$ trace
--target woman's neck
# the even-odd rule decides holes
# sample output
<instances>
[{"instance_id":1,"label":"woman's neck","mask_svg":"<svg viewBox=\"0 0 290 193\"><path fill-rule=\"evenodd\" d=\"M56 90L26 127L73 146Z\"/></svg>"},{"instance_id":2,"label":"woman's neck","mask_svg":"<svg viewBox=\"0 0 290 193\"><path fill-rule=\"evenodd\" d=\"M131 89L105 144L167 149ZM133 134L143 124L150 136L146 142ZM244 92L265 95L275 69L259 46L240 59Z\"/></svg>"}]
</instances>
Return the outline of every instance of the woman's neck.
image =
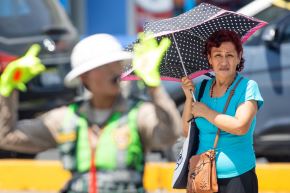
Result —
<instances>
[{"instance_id":1,"label":"woman's neck","mask_svg":"<svg viewBox=\"0 0 290 193\"><path fill-rule=\"evenodd\" d=\"M233 77L231 77L224 79L217 77L215 78L210 90L210 96L213 97L219 97L221 96L228 91L228 90L235 80L235 79L237 75L236 73Z\"/></svg>"},{"instance_id":2,"label":"woman's neck","mask_svg":"<svg viewBox=\"0 0 290 193\"><path fill-rule=\"evenodd\" d=\"M235 74L230 77L226 78L224 78L216 77L215 82L215 86L219 88L226 88L230 87L230 86L234 81L237 75L238 74Z\"/></svg>"}]
</instances>

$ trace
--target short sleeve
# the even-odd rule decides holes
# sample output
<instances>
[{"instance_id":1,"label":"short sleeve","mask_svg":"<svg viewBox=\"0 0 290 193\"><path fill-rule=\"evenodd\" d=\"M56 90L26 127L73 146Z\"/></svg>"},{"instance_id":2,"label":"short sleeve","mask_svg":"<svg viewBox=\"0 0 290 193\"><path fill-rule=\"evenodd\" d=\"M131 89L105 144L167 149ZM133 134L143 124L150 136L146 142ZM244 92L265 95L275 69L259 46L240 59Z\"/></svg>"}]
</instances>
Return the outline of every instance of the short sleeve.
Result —
<instances>
[{"instance_id":1,"label":"short sleeve","mask_svg":"<svg viewBox=\"0 0 290 193\"><path fill-rule=\"evenodd\" d=\"M260 109L263 105L264 101L262 97L257 83L253 80L249 80L247 83L246 89L245 91L240 98L238 106L239 105L247 101L253 100L257 101L258 109Z\"/></svg>"}]
</instances>

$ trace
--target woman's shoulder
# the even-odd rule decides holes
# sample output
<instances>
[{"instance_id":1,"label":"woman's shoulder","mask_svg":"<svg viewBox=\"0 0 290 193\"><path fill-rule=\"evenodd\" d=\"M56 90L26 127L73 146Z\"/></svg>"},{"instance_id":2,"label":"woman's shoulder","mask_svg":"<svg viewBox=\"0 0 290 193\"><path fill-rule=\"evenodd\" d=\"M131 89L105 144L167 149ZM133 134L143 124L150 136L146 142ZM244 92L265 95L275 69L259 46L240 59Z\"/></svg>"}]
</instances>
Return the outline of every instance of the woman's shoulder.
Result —
<instances>
[{"instance_id":1,"label":"woman's shoulder","mask_svg":"<svg viewBox=\"0 0 290 193\"><path fill-rule=\"evenodd\" d=\"M249 100L254 100L258 101L258 108L260 108L263 104L263 99L260 92L258 84L255 80L249 79L248 78L244 78L243 82L243 86L240 87L240 96L241 102Z\"/></svg>"},{"instance_id":2,"label":"woman's shoulder","mask_svg":"<svg viewBox=\"0 0 290 193\"><path fill-rule=\"evenodd\" d=\"M196 89L198 89L198 91L203 83L204 81L205 86L209 84L210 84L211 81L213 81L214 77L213 78L209 78L203 79L202 80L197 82L195 85Z\"/></svg>"},{"instance_id":3,"label":"woman's shoulder","mask_svg":"<svg viewBox=\"0 0 290 193\"><path fill-rule=\"evenodd\" d=\"M258 87L258 83L254 80L253 79L249 79L249 78L242 75L238 75L242 78L241 84L242 82L243 87L250 88Z\"/></svg>"}]
</instances>

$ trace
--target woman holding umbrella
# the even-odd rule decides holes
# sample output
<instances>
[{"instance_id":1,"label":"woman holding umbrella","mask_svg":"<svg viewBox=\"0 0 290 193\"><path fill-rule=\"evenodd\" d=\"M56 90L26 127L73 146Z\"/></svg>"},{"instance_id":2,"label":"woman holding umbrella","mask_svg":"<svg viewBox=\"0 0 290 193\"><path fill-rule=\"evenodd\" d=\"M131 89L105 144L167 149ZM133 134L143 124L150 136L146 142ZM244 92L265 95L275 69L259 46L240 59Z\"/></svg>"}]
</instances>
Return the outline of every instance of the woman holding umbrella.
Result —
<instances>
[{"instance_id":1,"label":"woman holding umbrella","mask_svg":"<svg viewBox=\"0 0 290 193\"><path fill-rule=\"evenodd\" d=\"M216 149L216 162L219 193L258 193L258 186L257 177L255 171L256 160L253 145L253 134L256 122L256 113L263 104L263 100L256 82L248 79L239 74L244 66L243 51L241 39L235 32L226 30L220 30L213 33L208 39L206 43L205 50L209 64L215 74L215 78L211 79L206 83L203 96L199 102L193 102L192 92L193 90L196 97L200 90L201 84L193 85L190 79L186 77L182 78L182 87L185 94L186 98L183 114L183 127L184 135L187 136L189 125L188 121L193 115L196 119L196 123L199 129L199 145L197 155L212 148L217 132L219 133L219 139ZM226 112L222 113L228 97L235 86L239 81L239 83L229 104Z\"/></svg>"}]
</instances>

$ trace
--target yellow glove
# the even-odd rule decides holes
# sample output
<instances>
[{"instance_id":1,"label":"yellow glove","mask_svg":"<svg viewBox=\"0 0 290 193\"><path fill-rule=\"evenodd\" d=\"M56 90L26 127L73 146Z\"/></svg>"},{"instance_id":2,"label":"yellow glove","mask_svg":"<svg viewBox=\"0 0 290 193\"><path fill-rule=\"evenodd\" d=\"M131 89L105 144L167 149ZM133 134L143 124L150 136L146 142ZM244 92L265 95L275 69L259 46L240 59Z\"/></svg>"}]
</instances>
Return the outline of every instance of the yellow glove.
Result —
<instances>
[{"instance_id":1,"label":"yellow glove","mask_svg":"<svg viewBox=\"0 0 290 193\"><path fill-rule=\"evenodd\" d=\"M18 59L9 63L3 72L1 77L0 78L0 94L6 97L8 97L14 89L18 89L22 91L26 91L26 87L25 84L33 78L40 73L45 70L45 67L37 56L41 48L38 44L33 44L29 49L25 55Z\"/></svg>"},{"instance_id":2,"label":"yellow glove","mask_svg":"<svg viewBox=\"0 0 290 193\"><path fill-rule=\"evenodd\" d=\"M171 43L171 41L167 38L163 38L158 46L158 41L154 38L149 38L150 34L142 34L138 36L140 37L140 43L136 44L133 49L134 53L134 57L132 63L134 69L137 76L139 76L144 81L146 85L151 87L155 87L159 86L161 82L160 78L159 67L161 63L163 57L169 47Z\"/></svg>"}]
</instances>

